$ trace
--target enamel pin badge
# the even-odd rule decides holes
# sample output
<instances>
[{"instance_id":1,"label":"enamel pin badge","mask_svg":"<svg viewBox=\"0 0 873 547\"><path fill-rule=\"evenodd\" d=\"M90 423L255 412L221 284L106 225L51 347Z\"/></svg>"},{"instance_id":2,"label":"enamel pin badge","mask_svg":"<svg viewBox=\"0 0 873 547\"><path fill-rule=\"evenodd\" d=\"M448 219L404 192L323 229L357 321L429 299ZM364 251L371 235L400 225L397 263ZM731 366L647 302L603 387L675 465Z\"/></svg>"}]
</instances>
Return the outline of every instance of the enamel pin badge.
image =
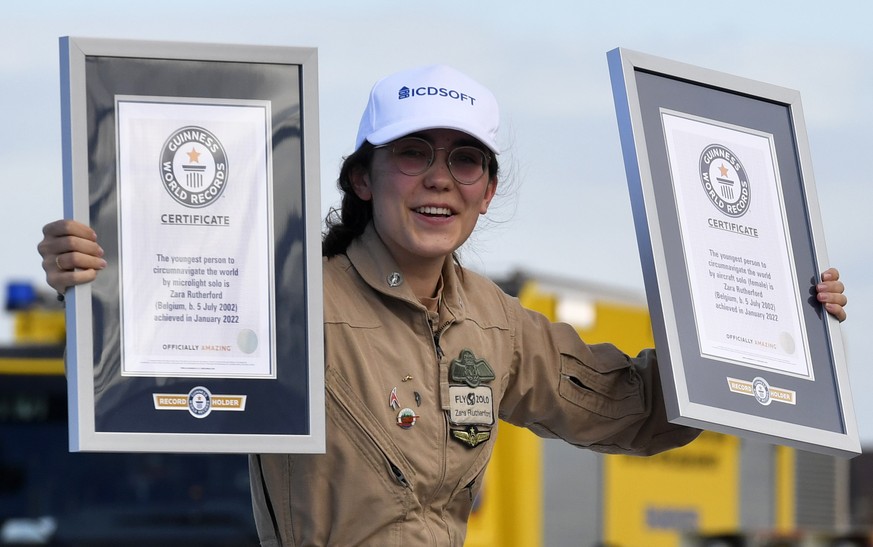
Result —
<instances>
[{"instance_id":1,"label":"enamel pin badge","mask_svg":"<svg viewBox=\"0 0 873 547\"><path fill-rule=\"evenodd\" d=\"M412 427L416 422L419 417L411 408L404 408L399 412L397 419L397 425L404 429L408 429Z\"/></svg>"}]
</instances>

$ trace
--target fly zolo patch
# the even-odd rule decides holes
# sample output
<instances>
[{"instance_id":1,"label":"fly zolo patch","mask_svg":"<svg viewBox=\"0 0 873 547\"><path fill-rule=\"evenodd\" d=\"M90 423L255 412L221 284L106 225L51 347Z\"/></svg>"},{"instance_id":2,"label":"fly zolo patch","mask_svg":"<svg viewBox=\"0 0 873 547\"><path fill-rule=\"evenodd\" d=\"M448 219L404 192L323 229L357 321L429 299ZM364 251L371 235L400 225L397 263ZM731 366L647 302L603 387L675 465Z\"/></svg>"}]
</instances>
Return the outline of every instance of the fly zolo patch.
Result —
<instances>
[{"instance_id":1,"label":"fly zolo patch","mask_svg":"<svg viewBox=\"0 0 873 547\"><path fill-rule=\"evenodd\" d=\"M494 411L492 391L489 386L480 386L473 388L462 385L453 385L449 386L450 403L449 418L451 423L455 425L485 425L490 426L494 424Z\"/></svg>"}]
</instances>

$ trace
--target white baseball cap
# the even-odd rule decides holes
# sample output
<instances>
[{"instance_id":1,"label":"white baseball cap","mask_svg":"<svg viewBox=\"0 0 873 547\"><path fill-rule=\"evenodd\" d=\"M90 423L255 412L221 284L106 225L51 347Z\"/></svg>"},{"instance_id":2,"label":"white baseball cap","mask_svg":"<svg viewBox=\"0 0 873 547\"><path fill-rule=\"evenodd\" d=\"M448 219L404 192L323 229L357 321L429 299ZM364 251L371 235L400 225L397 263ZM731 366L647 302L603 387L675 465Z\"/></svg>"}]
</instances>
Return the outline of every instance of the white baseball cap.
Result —
<instances>
[{"instance_id":1,"label":"white baseball cap","mask_svg":"<svg viewBox=\"0 0 873 547\"><path fill-rule=\"evenodd\" d=\"M499 111L495 97L488 89L459 71L444 65L432 65L402 71L378 80L371 90L368 103L360 123L355 146L356 151L366 140L375 145L384 144L409 134L429 129L443 128L459 130L476 138L497 155L499 151L496 142L499 123Z\"/></svg>"}]
</instances>

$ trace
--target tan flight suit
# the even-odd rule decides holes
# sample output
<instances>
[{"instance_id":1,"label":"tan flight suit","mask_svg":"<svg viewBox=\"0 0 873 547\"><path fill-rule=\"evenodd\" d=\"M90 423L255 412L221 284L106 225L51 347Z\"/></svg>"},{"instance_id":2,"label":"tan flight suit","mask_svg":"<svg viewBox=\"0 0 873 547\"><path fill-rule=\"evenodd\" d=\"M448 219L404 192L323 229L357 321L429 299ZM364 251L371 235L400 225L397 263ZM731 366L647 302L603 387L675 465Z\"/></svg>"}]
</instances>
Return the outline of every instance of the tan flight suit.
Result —
<instances>
[{"instance_id":1,"label":"tan flight suit","mask_svg":"<svg viewBox=\"0 0 873 547\"><path fill-rule=\"evenodd\" d=\"M431 313L417 300L371 225L365 234L352 243L346 254L323 262L326 414L326 455L264 455L251 457L251 477L256 518L262 546L462 546L467 520L495 442L498 418L530 429L540 436L561 438L577 446L610 453L650 454L684 444L695 438L699 431L667 423L653 350L631 359L610 345L586 345L569 325L552 323L539 314L527 310L487 279L446 260L439 314Z\"/></svg>"}]
</instances>

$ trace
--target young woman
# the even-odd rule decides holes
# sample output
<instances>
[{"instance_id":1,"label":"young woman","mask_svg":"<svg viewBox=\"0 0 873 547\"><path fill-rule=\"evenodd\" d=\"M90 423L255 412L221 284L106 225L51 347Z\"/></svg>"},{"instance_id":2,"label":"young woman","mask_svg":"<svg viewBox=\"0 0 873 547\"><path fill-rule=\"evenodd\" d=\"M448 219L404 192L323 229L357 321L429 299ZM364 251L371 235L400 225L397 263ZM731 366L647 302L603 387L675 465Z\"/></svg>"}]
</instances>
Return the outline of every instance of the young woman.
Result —
<instances>
[{"instance_id":1,"label":"young woman","mask_svg":"<svg viewBox=\"0 0 873 547\"><path fill-rule=\"evenodd\" d=\"M586 345L569 325L555 324L524 308L489 280L460 266L454 256L488 208L498 185L497 104L491 93L470 78L446 66L428 66L398 73L376 82L360 125L355 152L345 160L338 182L343 193L341 209L329 218L324 244L324 313L327 449L324 455L254 455L250 461L253 502L262 545L462 545L467 521L495 441L499 418L551 438L561 438L577 446L605 452L647 455L682 445L694 439L699 431L667 423L654 350L631 359L610 345ZM93 231L77 222L60 221L47 225L39 248L49 284L61 293L69 286L92 280L105 265ZM844 320L846 300L837 270L830 269L817 287L818 299L834 316Z\"/></svg>"}]
</instances>

